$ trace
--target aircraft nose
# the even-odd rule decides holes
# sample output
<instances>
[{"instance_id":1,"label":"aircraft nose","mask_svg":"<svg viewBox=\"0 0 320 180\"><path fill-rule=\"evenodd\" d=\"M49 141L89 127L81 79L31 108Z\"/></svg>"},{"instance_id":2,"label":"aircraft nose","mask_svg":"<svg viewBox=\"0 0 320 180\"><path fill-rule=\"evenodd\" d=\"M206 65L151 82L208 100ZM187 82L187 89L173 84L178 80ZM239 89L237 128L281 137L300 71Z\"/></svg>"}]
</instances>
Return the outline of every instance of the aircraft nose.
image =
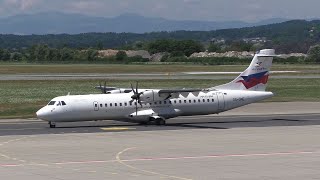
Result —
<instances>
[{"instance_id":1,"label":"aircraft nose","mask_svg":"<svg viewBox=\"0 0 320 180\"><path fill-rule=\"evenodd\" d=\"M38 118L38 119L47 120L48 120L49 113L47 112L42 108L43 109L38 110L36 113L36 114Z\"/></svg>"}]
</instances>

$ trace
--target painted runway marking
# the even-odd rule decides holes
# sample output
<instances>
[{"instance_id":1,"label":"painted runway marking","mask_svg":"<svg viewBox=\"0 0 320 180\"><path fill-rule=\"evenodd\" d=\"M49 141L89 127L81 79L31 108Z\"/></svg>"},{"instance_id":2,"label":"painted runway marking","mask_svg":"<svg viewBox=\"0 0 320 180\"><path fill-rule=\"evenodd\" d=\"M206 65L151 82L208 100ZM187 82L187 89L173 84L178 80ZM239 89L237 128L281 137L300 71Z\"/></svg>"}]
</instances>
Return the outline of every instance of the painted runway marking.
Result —
<instances>
[{"instance_id":1,"label":"painted runway marking","mask_svg":"<svg viewBox=\"0 0 320 180\"><path fill-rule=\"evenodd\" d=\"M245 154L226 154L216 155L198 156L192 156L174 157L168 157L150 158L142 158L127 160L122 160L127 162L134 161L149 161L168 160L174 160L193 159L197 159L216 158L220 158L239 157L247 157L266 156L272 156L291 155L310 154L320 153L320 151L299 151L295 152L285 152L267 153L263 153Z\"/></svg>"},{"instance_id":2,"label":"painted runway marking","mask_svg":"<svg viewBox=\"0 0 320 180\"><path fill-rule=\"evenodd\" d=\"M101 130L107 131L111 131L126 130L132 130L137 128L122 127L111 127L109 128L101 128Z\"/></svg>"},{"instance_id":3,"label":"painted runway marking","mask_svg":"<svg viewBox=\"0 0 320 180\"><path fill-rule=\"evenodd\" d=\"M154 175L166 178L174 179L187 180L191 180L186 178L170 175L168 175L156 172L143 169L135 167L135 166L130 165L124 162L127 162L123 160L120 157L122 154L132 149L135 149L135 147L131 147L133 148L128 148L123 150L118 153L117 152L116 158L117 162L127 167L128 168L129 168L136 171L137 172L143 173L149 175Z\"/></svg>"},{"instance_id":4,"label":"painted runway marking","mask_svg":"<svg viewBox=\"0 0 320 180\"><path fill-rule=\"evenodd\" d=\"M320 152L320 151L291 151L287 152L283 152L263 153L239 154L223 154L200 156L192 156L170 157L147 157L143 158L127 159L121 159L121 162L129 162L148 161L153 161L172 160L176 160L197 159L202 159L217 158L221 158L242 157L249 157L270 156L283 156L298 155L319 154ZM0 164L0 167L9 167L30 166L41 166L60 165L64 165L85 164L89 164L106 163L110 163L119 162L118 158L117 160L105 160L83 161L77 161L61 162L57 162L45 164L38 164L34 163L26 164Z\"/></svg>"}]
</instances>

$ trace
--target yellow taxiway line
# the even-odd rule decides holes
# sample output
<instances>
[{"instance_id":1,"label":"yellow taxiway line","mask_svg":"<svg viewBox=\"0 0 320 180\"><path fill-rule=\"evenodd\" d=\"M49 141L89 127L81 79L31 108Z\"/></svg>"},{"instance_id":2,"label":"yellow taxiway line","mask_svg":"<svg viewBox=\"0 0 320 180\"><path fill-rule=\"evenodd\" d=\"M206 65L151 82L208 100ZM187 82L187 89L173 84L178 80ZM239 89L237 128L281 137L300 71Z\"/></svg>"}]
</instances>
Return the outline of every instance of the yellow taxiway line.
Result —
<instances>
[{"instance_id":1,"label":"yellow taxiway line","mask_svg":"<svg viewBox=\"0 0 320 180\"><path fill-rule=\"evenodd\" d=\"M101 130L109 131L113 131L126 130L132 130L137 128L122 127L111 127L109 128L101 128Z\"/></svg>"}]
</instances>

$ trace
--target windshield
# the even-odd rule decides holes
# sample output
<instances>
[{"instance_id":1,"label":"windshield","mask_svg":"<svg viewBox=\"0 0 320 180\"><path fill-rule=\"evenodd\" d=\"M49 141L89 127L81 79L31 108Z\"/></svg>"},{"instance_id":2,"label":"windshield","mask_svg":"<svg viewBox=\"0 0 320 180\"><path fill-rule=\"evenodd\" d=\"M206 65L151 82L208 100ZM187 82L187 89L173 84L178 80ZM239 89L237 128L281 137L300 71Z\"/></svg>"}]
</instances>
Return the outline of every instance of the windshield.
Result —
<instances>
[{"instance_id":1,"label":"windshield","mask_svg":"<svg viewBox=\"0 0 320 180\"><path fill-rule=\"evenodd\" d=\"M50 106L50 105L54 105L56 101L51 101L47 104Z\"/></svg>"}]
</instances>

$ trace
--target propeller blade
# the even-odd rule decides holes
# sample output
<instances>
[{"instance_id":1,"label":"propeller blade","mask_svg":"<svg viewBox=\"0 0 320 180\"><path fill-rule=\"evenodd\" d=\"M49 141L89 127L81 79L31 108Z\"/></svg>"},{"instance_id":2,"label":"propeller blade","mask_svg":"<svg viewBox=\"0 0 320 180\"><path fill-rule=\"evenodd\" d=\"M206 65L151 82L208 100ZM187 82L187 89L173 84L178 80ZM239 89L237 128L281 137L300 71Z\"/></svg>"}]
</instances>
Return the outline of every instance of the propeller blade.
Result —
<instances>
[{"instance_id":1,"label":"propeller blade","mask_svg":"<svg viewBox=\"0 0 320 180\"><path fill-rule=\"evenodd\" d=\"M102 90L101 82L99 82L99 86L101 91L102 91L103 94L104 92L103 88Z\"/></svg>"},{"instance_id":2,"label":"propeller blade","mask_svg":"<svg viewBox=\"0 0 320 180\"><path fill-rule=\"evenodd\" d=\"M138 80L136 83L136 93L139 94L138 91Z\"/></svg>"},{"instance_id":3,"label":"propeller blade","mask_svg":"<svg viewBox=\"0 0 320 180\"><path fill-rule=\"evenodd\" d=\"M131 88L134 94L136 94L136 93L133 87L132 82L131 84Z\"/></svg>"},{"instance_id":4,"label":"propeller blade","mask_svg":"<svg viewBox=\"0 0 320 180\"><path fill-rule=\"evenodd\" d=\"M139 98L138 102L140 105L142 109L142 104Z\"/></svg>"},{"instance_id":5,"label":"propeller blade","mask_svg":"<svg viewBox=\"0 0 320 180\"><path fill-rule=\"evenodd\" d=\"M104 94L106 94L107 93L106 88L106 84L107 82L105 80L104 87Z\"/></svg>"},{"instance_id":6,"label":"propeller blade","mask_svg":"<svg viewBox=\"0 0 320 180\"><path fill-rule=\"evenodd\" d=\"M138 107L137 103L137 99L135 104L136 106L136 117L137 115Z\"/></svg>"}]
</instances>

